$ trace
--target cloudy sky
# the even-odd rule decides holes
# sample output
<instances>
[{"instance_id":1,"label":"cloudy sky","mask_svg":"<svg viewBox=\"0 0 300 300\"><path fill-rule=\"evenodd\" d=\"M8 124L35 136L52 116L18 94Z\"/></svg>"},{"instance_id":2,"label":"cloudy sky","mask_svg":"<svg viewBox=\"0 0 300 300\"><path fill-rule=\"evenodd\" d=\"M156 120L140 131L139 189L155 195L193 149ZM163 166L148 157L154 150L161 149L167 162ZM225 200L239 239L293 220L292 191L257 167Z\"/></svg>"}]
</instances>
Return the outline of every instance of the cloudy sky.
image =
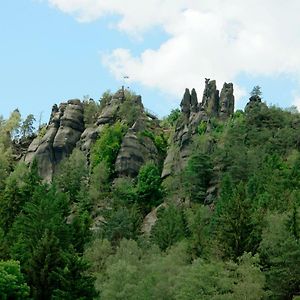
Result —
<instances>
[{"instance_id":1,"label":"cloudy sky","mask_svg":"<svg viewBox=\"0 0 300 300\"><path fill-rule=\"evenodd\" d=\"M294 0L125 0L8 0L0 2L0 114L7 116L9 112L18 107L23 115L33 113L38 117L41 113L46 122L52 103L58 103L71 98L83 98L86 94L97 100L106 89L114 91L124 84L123 76L128 74L129 78L125 84L142 96L146 107L156 112L161 116L166 115L171 108L178 107L185 87L196 88L200 99L205 77L216 79L220 89L225 81L234 83L237 102L237 108L243 108L253 86L259 84L262 88L264 100L270 103L286 107L294 104L300 106L300 0Z\"/></svg>"}]
</instances>

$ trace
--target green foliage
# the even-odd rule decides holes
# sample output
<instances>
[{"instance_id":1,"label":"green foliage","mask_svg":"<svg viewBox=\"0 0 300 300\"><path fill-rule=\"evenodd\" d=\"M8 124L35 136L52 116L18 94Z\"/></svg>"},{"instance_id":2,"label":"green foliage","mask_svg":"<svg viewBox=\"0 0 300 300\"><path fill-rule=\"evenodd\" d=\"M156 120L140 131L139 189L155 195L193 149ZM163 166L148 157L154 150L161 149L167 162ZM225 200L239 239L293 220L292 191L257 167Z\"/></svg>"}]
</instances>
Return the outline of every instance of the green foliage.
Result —
<instances>
[{"instance_id":1,"label":"green foliage","mask_svg":"<svg viewBox=\"0 0 300 300\"><path fill-rule=\"evenodd\" d=\"M132 206L131 208L119 207L114 210L110 211L109 215L107 216L107 220L104 229L104 233L105 237L115 245L119 243L123 238L130 239L134 239L138 237L141 221L141 215L139 210L137 206Z\"/></svg>"},{"instance_id":2,"label":"green foliage","mask_svg":"<svg viewBox=\"0 0 300 300\"><path fill-rule=\"evenodd\" d=\"M203 121L201 121L197 128L197 131L199 135L202 135L206 133L207 127L207 122Z\"/></svg>"},{"instance_id":3,"label":"green foliage","mask_svg":"<svg viewBox=\"0 0 300 300\"><path fill-rule=\"evenodd\" d=\"M85 98L89 98L83 101L84 111L84 121L85 127L88 127L94 125L95 121L96 122L100 112L100 102L97 102L92 99L88 97Z\"/></svg>"},{"instance_id":4,"label":"green foliage","mask_svg":"<svg viewBox=\"0 0 300 300\"><path fill-rule=\"evenodd\" d=\"M20 270L20 266L19 262L12 260L7 261L0 261L0 299L7 300L11 299L18 300L22 300L29 299L29 288L24 279L24 277Z\"/></svg>"},{"instance_id":5,"label":"green foliage","mask_svg":"<svg viewBox=\"0 0 300 300\"><path fill-rule=\"evenodd\" d=\"M186 225L189 232L189 246L192 257L195 258L202 256L206 256L209 250L210 236L210 227L209 225L212 217L212 213L210 209L206 206L201 205L197 204L190 208L185 211L185 216L187 225Z\"/></svg>"},{"instance_id":6,"label":"green foliage","mask_svg":"<svg viewBox=\"0 0 300 300\"><path fill-rule=\"evenodd\" d=\"M166 208L160 208L157 213L158 220L156 222L151 231L151 239L163 250L165 250L177 242L184 238L185 234L185 225L183 212L174 206L172 205Z\"/></svg>"},{"instance_id":7,"label":"green foliage","mask_svg":"<svg viewBox=\"0 0 300 300\"><path fill-rule=\"evenodd\" d=\"M138 200L142 208L146 211L150 211L152 207L156 206L160 203L163 196L163 193L161 185L161 180L160 173L158 167L154 164L150 162L142 166L137 177L137 193L139 197Z\"/></svg>"},{"instance_id":8,"label":"green foliage","mask_svg":"<svg viewBox=\"0 0 300 300\"><path fill-rule=\"evenodd\" d=\"M186 194L189 199L194 202L203 203L205 198L206 192L210 181L212 177L212 164L209 156L204 153L198 152L191 156L189 160L186 168L184 172L184 179Z\"/></svg>"},{"instance_id":9,"label":"green foliage","mask_svg":"<svg viewBox=\"0 0 300 300\"><path fill-rule=\"evenodd\" d=\"M186 299L224 299L229 300L250 299L254 300L261 299L265 296L264 289L265 278L260 269L257 256L252 257L250 254L245 253L239 260L238 264L236 264L231 262L225 263L221 261L206 261L202 259L197 259L181 273L176 285L176 290L175 299L185 300Z\"/></svg>"},{"instance_id":10,"label":"green foliage","mask_svg":"<svg viewBox=\"0 0 300 300\"><path fill-rule=\"evenodd\" d=\"M113 167L118 153L121 146L122 139L125 133L126 133L127 127L121 123L119 121L113 125L109 126L105 126L100 135L100 136L93 146L91 153L91 165L93 169L101 162L106 162L107 166L111 173L114 171Z\"/></svg>"},{"instance_id":11,"label":"green foliage","mask_svg":"<svg viewBox=\"0 0 300 300\"><path fill-rule=\"evenodd\" d=\"M217 237L224 249L225 255L226 255L235 259L240 256L245 252L251 251L256 248L251 239L254 231L254 225L251 217L251 205L246 197L245 188L241 183L236 188L232 190L232 186L227 176L224 183L221 196L217 204L215 220L217 224Z\"/></svg>"},{"instance_id":12,"label":"green foliage","mask_svg":"<svg viewBox=\"0 0 300 300\"><path fill-rule=\"evenodd\" d=\"M40 184L40 179L37 173L37 167L35 162L29 170L26 165L21 162L10 175L6 181L6 185L4 191L0 195L0 225L5 232L7 232L11 226L15 219L23 208L25 204L32 196L34 192L36 187Z\"/></svg>"},{"instance_id":13,"label":"green foliage","mask_svg":"<svg viewBox=\"0 0 300 300\"><path fill-rule=\"evenodd\" d=\"M250 93L251 96L259 96L259 98L262 94L261 89L261 87L257 85L256 87L255 85Z\"/></svg>"},{"instance_id":14,"label":"green foliage","mask_svg":"<svg viewBox=\"0 0 300 300\"><path fill-rule=\"evenodd\" d=\"M75 148L71 155L60 163L58 170L55 174L54 181L62 191L69 194L72 201L76 200L79 192L82 185L87 183L88 179L88 168L86 158L83 152Z\"/></svg>"},{"instance_id":15,"label":"green foliage","mask_svg":"<svg viewBox=\"0 0 300 300\"><path fill-rule=\"evenodd\" d=\"M165 137L162 133L159 135L155 135L152 131L146 130L145 130L140 133L140 136L144 136L150 138L154 143L159 153L160 154L164 157L166 155L167 147L168 146L167 141Z\"/></svg>"},{"instance_id":16,"label":"green foliage","mask_svg":"<svg viewBox=\"0 0 300 300\"><path fill-rule=\"evenodd\" d=\"M100 101L100 105L99 109L100 111L110 102L112 98L112 94L110 90L108 90L104 92L101 97L99 101Z\"/></svg>"},{"instance_id":17,"label":"green foliage","mask_svg":"<svg viewBox=\"0 0 300 300\"><path fill-rule=\"evenodd\" d=\"M131 127L137 119L138 119L142 112L142 107L135 101L137 96L132 92L125 90L125 100L121 105L119 112L119 116L121 120L125 120L128 127Z\"/></svg>"},{"instance_id":18,"label":"green foliage","mask_svg":"<svg viewBox=\"0 0 300 300\"><path fill-rule=\"evenodd\" d=\"M299 240L295 238L293 231L295 231L290 226L290 218L294 218L293 211L290 217L282 214L267 214L267 225L263 231L262 239L259 250L260 252L266 274L267 286L271 299L291 299L293 295L297 294L299 292L300 284L300 274L298 264L300 257L300 249Z\"/></svg>"},{"instance_id":19,"label":"green foliage","mask_svg":"<svg viewBox=\"0 0 300 300\"><path fill-rule=\"evenodd\" d=\"M180 118L181 114L181 113L180 109L176 108L178 109L172 109L170 113L166 118L166 121L172 126L174 126L179 118Z\"/></svg>"},{"instance_id":20,"label":"green foliage","mask_svg":"<svg viewBox=\"0 0 300 300\"><path fill-rule=\"evenodd\" d=\"M26 118L22 123L20 127L21 138L23 139L27 137L29 137L33 135L35 129L33 123L36 121L34 116L33 114L29 114Z\"/></svg>"},{"instance_id":21,"label":"green foliage","mask_svg":"<svg viewBox=\"0 0 300 300\"><path fill-rule=\"evenodd\" d=\"M299 242L300 172L300 114L294 110L283 110L258 102L243 112L238 110L226 122L213 118L206 122L200 122L198 132L185 150L191 151L186 169L165 179L162 188L161 169L153 163L144 164L136 178L115 178L113 167L127 126L119 122L104 128L91 151L91 169L87 168L84 154L76 150L57 167L54 182L43 185L38 175L36 162L29 168L23 164L14 162L14 139L30 133L20 127L20 114L16 110L7 121L0 117L0 259L9 260L0 262L0 299L94 299L198 299L291 299L300 292L299 272L300 250ZM178 110L171 113L170 120L164 123L164 133L154 127L152 122L147 122L147 130L141 133L140 139L151 138L163 160L167 146L165 134L169 134L181 125L181 115ZM106 93L99 105L91 102L86 107L86 123L92 124L101 110L111 99L111 93ZM126 99L119 113L123 114L126 123L130 126L136 117L129 104L138 102L134 95L125 93ZM156 212L158 218L149 235L142 233L143 225L150 225ZM179 146L170 145L175 155L179 154ZM144 223L144 216L151 211Z\"/></svg>"}]
</instances>

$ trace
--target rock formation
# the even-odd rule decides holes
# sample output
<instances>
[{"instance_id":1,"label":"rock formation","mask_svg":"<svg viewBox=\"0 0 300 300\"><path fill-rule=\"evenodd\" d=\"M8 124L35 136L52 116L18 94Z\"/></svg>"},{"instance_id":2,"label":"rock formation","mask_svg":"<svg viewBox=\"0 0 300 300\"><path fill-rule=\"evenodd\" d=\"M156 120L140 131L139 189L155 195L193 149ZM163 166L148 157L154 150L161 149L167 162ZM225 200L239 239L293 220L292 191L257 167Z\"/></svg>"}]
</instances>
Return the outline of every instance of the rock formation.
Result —
<instances>
[{"instance_id":1,"label":"rock formation","mask_svg":"<svg viewBox=\"0 0 300 300\"><path fill-rule=\"evenodd\" d=\"M70 100L66 103L61 103L60 106L54 105L52 109L50 120L47 126L45 135L36 137L30 145L24 159L26 163L30 163L35 159L37 160L40 174L46 181L50 181L56 166L62 159L71 153L81 136L84 129L83 116L83 106L80 100L74 99L76 100Z\"/></svg>"},{"instance_id":2,"label":"rock formation","mask_svg":"<svg viewBox=\"0 0 300 300\"><path fill-rule=\"evenodd\" d=\"M182 114L183 117L177 122L170 144L162 173L162 177L164 178L181 170L185 167L190 154L191 146L193 137L197 132L198 127L201 122L205 122L209 124L211 118L214 117L224 120L232 115L234 111L234 102L233 87L232 83L224 83L220 96L216 86L216 80L205 79L205 88L203 93L202 102L198 104L196 91L193 89L191 94L188 89L186 89L180 105Z\"/></svg>"},{"instance_id":3,"label":"rock formation","mask_svg":"<svg viewBox=\"0 0 300 300\"><path fill-rule=\"evenodd\" d=\"M135 96L131 95L130 99L126 99L125 91L121 89L111 97L111 98L103 107L95 124L91 126L86 127L84 123L84 104L79 100L69 100L68 102L53 106L49 122L44 135L40 135L34 139L30 145L24 158L26 163L32 163L36 158L39 168L39 172L42 178L46 181L51 181L57 165L66 157L71 154L75 147L81 149L89 158L89 153L93 144L107 125L111 125L118 121L124 122L130 126L127 133L123 139L119 153L116 160L115 169L119 176L135 176L138 174L140 167L148 161L153 161L157 164L160 159L158 151L153 140L149 136L142 134L147 131L159 130L159 126L155 116L153 116L144 110L140 96ZM134 123L130 125L126 117L130 114L129 110L133 110Z\"/></svg>"},{"instance_id":4,"label":"rock formation","mask_svg":"<svg viewBox=\"0 0 300 300\"><path fill-rule=\"evenodd\" d=\"M231 83L224 83L223 87L221 91L219 103L219 115L221 119L225 119L229 117L233 114L234 110L234 101L233 88L233 84Z\"/></svg>"}]
</instances>

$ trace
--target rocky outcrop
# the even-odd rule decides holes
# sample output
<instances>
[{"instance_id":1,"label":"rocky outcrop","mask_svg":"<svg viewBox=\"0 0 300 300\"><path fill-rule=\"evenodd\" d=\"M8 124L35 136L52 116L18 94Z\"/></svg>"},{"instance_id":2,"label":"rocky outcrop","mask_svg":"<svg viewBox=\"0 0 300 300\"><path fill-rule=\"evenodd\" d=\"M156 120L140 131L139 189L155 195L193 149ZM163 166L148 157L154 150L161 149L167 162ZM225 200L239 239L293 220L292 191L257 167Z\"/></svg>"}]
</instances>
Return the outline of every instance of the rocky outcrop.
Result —
<instances>
[{"instance_id":1,"label":"rocky outcrop","mask_svg":"<svg viewBox=\"0 0 300 300\"><path fill-rule=\"evenodd\" d=\"M207 79L205 81L205 88L203 93L202 104L202 108L206 111L208 115L213 116L217 116L219 111L219 92L217 89L215 80L211 80Z\"/></svg>"},{"instance_id":2,"label":"rocky outcrop","mask_svg":"<svg viewBox=\"0 0 300 300\"><path fill-rule=\"evenodd\" d=\"M26 163L31 163L34 159L38 162L40 176L47 181L51 180L56 166L62 159L71 153L81 136L84 129L83 114L83 106L80 100L74 99L76 100L70 100L66 103L63 103L58 106L54 105L52 109L50 120L43 136L37 136L30 145L24 159Z\"/></svg>"},{"instance_id":3,"label":"rocky outcrop","mask_svg":"<svg viewBox=\"0 0 300 300\"><path fill-rule=\"evenodd\" d=\"M234 111L234 104L233 87L232 83L224 83L220 97L216 85L216 81L207 79L205 81L205 88L203 93L202 102L198 104L196 91L193 89L191 93L186 89L180 105L182 116L178 121L175 129L172 135L166 159L165 158L162 174L162 179L172 174L174 174L182 170L185 166L190 155L193 136L197 133L198 127L201 122L207 123L208 131L210 127L210 119L213 117L219 118L223 120L231 116Z\"/></svg>"},{"instance_id":4,"label":"rocky outcrop","mask_svg":"<svg viewBox=\"0 0 300 300\"><path fill-rule=\"evenodd\" d=\"M221 91L219 103L220 104L219 111L219 116L221 119L225 119L231 116L234 112L234 101L233 88L233 84L231 83L224 83L223 87Z\"/></svg>"},{"instance_id":5,"label":"rocky outcrop","mask_svg":"<svg viewBox=\"0 0 300 300\"><path fill-rule=\"evenodd\" d=\"M144 131L147 127L146 122L148 120L139 118L136 122L128 131L123 139L121 147L116 160L115 167L116 172L120 176L127 176L134 177L138 174L140 167L147 162L152 161L157 164L159 163L159 154L153 140L149 137L144 135Z\"/></svg>"},{"instance_id":6,"label":"rocky outcrop","mask_svg":"<svg viewBox=\"0 0 300 300\"><path fill-rule=\"evenodd\" d=\"M254 95L249 98L249 102L246 104L245 111L246 113L250 111L252 109L258 106L265 105L262 102L262 101L261 97L257 95Z\"/></svg>"},{"instance_id":7,"label":"rocky outcrop","mask_svg":"<svg viewBox=\"0 0 300 300\"><path fill-rule=\"evenodd\" d=\"M74 148L77 147L85 153L88 161L90 150L93 144L107 125L111 125L118 121L120 121L128 124L128 116L136 118L134 124L129 129L122 142L115 166L116 171L119 176L136 176L141 166L147 162L152 161L156 163L161 159L153 139L143 133L146 131L154 132L159 126L157 119L144 110L140 96L131 96L126 98L127 91L121 89L108 100L103 107L95 124L86 128L84 122L84 104L79 100L74 99L59 105L54 105L51 112L50 120L43 135L41 134L32 141L28 149L24 158L26 163L32 163L36 158L39 168L39 172L42 178L47 181L51 180L58 164L66 157L71 154Z\"/></svg>"}]
</instances>

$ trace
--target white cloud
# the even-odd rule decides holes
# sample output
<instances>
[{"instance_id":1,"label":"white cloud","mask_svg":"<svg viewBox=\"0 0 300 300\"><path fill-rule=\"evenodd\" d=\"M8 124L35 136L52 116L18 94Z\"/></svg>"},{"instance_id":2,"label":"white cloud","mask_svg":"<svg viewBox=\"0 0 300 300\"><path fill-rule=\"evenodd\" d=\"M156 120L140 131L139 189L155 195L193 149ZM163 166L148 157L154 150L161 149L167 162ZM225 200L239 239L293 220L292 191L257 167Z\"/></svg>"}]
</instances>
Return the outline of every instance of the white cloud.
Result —
<instances>
[{"instance_id":1,"label":"white cloud","mask_svg":"<svg viewBox=\"0 0 300 300\"><path fill-rule=\"evenodd\" d=\"M63 11L71 14L81 21L92 21L107 14L115 14L120 16L116 28L134 36L142 36L144 32L155 26L161 26L169 37L157 50L148 49L138 56L133 56L129 49L116 49L111 53L103 57L103 62L118 79L124 74L128 74L131 79L149 87L154 87L171 94L180 95L185 87L200 87L204 77L216 78L220 86L225 81L234 81L237 75L243 72L255 75L293 74L296 78L300 79L300 20L299 16L300 6L300 0L226 0L125 0L47 0L53 5ZM237 87L238 94L244 93Z\"/></svg>"}]
</instances>

